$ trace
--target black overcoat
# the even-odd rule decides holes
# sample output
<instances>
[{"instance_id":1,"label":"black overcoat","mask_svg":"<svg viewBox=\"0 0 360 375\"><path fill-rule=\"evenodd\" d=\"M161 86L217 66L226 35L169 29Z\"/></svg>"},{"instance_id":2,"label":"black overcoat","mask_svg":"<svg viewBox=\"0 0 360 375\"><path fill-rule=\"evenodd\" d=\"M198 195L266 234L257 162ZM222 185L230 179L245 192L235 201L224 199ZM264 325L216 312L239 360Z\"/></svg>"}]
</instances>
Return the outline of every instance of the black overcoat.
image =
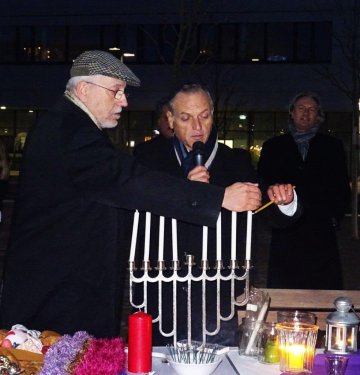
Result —
<instances>
[{"instance_id":1,"label":"black overcoat","mask_svg":"<svg viewBox=\"0 0 360 375\"><path fill-rule=\"evenodd\" d=\"M289 133L264 142L258 166L258 173L270 184L275 182L290 183L296 186L296 190L303 204L303 216L288 229L273 229L270 251L268 282L268 287L281 288L342 289L342 275L336 236L336 224L340 221L348 207L350 193L344 149L341 141L329 135L318 133L310 140L307 158L303 161L293 137Z\"/></svg>"},{"instance_id":2,"label":"black overcoat","mask_svg":"<svg viewBox=\"0 0 360 375\"><path fill-rule=\"evenodd\" d=\"M215 157L209 168L210 184L218 186L226 186L235 182L259 182L257 174L252 165L250 155L246 150L238 149L232 149L218 142L218 149ZM138 145L134 153L137 159L146 166L172 175L185 177L176 156L172 141L161 138ZM185 261L185 254L194 255L196 265L193 271L195 275L199 276L202 253L202 226L185 223L178 223L178 248L181 261ZM237 345L237 318L236 313L234 318L228 322L222 322L220 333L214 337L209 337L208 341L224 345ZM222 257L226 270L229 265L231 244L231 216L229 211L222 209ZM178 287L177 298L178 313L181 317L178 322L178 338L183 339L187 337L186 326L186 304L187 290L183 284ZM193 306L192 322L193 326L192 339L201 340L201 292L200 288L192 290ZM209 331L216 329L214 322L216 309L216 287L215 282L210 282L207 288L208 296L207 306L208 326ZM297 218L297 214L291 218L282 214L274 205L257 216L265 215L272 225L284 227ZM241 267L244 263L246 218L246 214L240 214L238 220L238 231L237 235L238 245L238 257ZM228 316L230 312L231 291L228 283L221 283L221 311L224 316ZM216 229L209 229L208 254L210 267L214 267L216 256ZM169 303L164 306L167 318L165 328L169 333L172 323L172 307ZM163 345L171 340L163 338L159 335L156 327L154 331L154 341L156 345ZM168 246L169 252L164 256L166 260L171 260L171 242ZM155 302L155 311L157 306L157 292L155 288L152 297ZM236 295L240 295L243 285L237 284ZM155 250L155 261L157 255L156 240L151 244ZM166 295L166 288L164 294L171 301L172 293L171 289ZM267 194L263 194L264 202L268 201ZM183 273L187 272L185 266ZM170 232L167 237L172 237ZM224 274L230 273L225 270ZM168 223L168 228L172 226Z\"/></svg>"},{"instance_id":3,"label":"black overcoat","mask_svg":"<svg viewBox=\"0 0 360 375\"><path fill-rule=\"evenodd\" d=\"M15 212L14 224L6 259L1 308L1 327L5 328L17 323L39 330L50 329L63 333L72 333L78 330L85 330L94 335L104 337L118 334L120 292L119 275L125 271L123 260L128 258L128 247L123 247L125 239L131 235L124 224L124 219L128 214L127 210L138 209L214 227L221 205L225 189L200 183L192 183L147 169L137 163L133 157L116 150L105 133L99 129L85 112L64 97L54 108L45 114L30 132L26 143Z\"/></svg>"}]
</instances>

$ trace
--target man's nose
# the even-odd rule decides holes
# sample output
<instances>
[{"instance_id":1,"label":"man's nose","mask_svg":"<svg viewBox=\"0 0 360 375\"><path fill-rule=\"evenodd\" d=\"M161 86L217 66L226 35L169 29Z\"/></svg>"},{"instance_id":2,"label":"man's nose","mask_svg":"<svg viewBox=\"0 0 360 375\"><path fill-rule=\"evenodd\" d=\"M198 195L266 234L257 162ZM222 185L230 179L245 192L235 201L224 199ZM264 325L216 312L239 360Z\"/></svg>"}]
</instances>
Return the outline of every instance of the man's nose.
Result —
<instances>
[{"instance_id":1,"label":"man's nose","mask_svg":"<svg viewBox=\"0 0 360 375\"><path fill-rule=\"evenodd\" d=\"M124 95L123 96L119 101L118 99L118 103L120 103L122 107L127 107L128 105L127 97Z\"/></svg>"},{"instance_id":2,"label":"man's nose","mask_svg":"<svg viewBox=\"0 0 360 375\"><path fill-rule=\"evenodd\" d=\"M193 121L193 122L192 126L194 130L200 130L202 129L202 125L200 120L197 118L196 117Z\"/></svg>"}]
</instances>

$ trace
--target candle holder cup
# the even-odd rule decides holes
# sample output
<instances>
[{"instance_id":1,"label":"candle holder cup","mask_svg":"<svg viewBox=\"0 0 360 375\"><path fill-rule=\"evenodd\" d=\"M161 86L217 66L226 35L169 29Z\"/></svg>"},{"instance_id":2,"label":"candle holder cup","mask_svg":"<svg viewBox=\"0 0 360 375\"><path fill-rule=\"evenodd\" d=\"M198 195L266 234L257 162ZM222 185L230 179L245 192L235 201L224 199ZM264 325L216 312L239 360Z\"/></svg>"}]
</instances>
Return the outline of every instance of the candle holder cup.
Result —
<instances>
[{"instance_id":1,"label":"candle holder cup","mask_svg":"<svg viewBox=\"0 0 360 375\"><path fill-rule=\"evenodd\" d=\"M311 373L313 368L317 334L319 327L315 325L305 323L293 322L286 322L282 323L277 323L276 328L278 332L279 342L280 370L283 372L298 374L303 373Z\"/></svg>"},{"instance_id":2,"label":"candle holder cup","mask_svg":"<svg viewBox=\"0 0 360 375\"><path fill-rule=\"evenodd\" d=\"M243 318L242 323L239 327L239 354L252 357L258 357L258 342L261 336L264 324L263 321L255 321L248 318Z\"/></svg>"},{"instance_id":3,"label":"candle holder cup","mask_svg":"<svg viewBox=\"0 0 360 375\"><path fill-rule=\"evenodd\" d=\"M279 363L279 350L278 333L276 329L276 323L272 322L264 322L263 325L262 331L259 338L258 343L258 358L259 362L266 364L270 364Z\"/></svg>"},{"instance_id":4,"label":"candle holder cup","mask_svg":"<svg viewBox=\"0 0 360 375\"><path fill-rule=\"evenodd\" d=\"M293 310L288 310L284 311L278 311L277 314L277 322L279 323L290 322L296 322L310 324L314 325L316 322L316 315L313 313L305 311Z\"/></svg>"},{"instance_id":5,"label":"candle holder cup","mask_svg":"<svg viewBox=\"0 0 360 375\"><path fill-rule=\"evenodd\" d=\"M326 375L345 375L346 370L348 363L349 356L341 355L327 354L329 355L325 355L325 365Z\"/></svg>"}]
</instances>

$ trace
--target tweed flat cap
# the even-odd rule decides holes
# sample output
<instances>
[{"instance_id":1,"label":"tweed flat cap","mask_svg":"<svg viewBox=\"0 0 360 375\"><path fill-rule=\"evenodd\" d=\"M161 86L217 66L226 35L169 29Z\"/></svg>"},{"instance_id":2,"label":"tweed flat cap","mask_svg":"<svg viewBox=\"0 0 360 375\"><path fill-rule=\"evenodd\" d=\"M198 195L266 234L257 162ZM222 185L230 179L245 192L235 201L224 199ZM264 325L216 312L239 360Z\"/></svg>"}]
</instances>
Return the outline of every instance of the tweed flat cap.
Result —
<instances>
[{"instance_id":1,"label":"tweed flat cap","mask_svg":"<svg viewBox=\"0 0 360 375\"><path fill-rule=\"evenodd\" d=\"M70 71L71 77L79 76L102 75L122 80L131 86L140 86L140 79L122 62L110 53L108 52L97 50L93 50L91 51L86 51L77 57L74 61Z\"/></svg>"}]
</instances>

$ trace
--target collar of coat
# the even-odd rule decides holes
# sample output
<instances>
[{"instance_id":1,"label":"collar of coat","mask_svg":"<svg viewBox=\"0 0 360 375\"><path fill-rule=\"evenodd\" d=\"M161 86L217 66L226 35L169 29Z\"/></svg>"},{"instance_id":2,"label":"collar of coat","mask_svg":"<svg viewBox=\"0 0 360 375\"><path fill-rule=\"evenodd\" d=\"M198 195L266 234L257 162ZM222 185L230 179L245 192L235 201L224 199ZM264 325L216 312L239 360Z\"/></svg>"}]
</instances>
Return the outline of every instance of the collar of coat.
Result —
<instances>
[{"instance_id":1,"label":"collar of coat","mask_svg":"<svg viewBox=\"0 0 360 375\"><path fill-rule=\"evenodd\" d=\"M173 145L176 157L178 162L182 169L185 176L189 175L188 174L196 165L193 153L192 151L188 151L183 143L174 135L172 139L173 139ZM216 155L218 148L218 139L217 132L215 128L213 128L207 141L205 144L205 153L204 157L205 161L204 166L209 169Z\"/></svg>"},{"instance_id":2,"label":"collar of coat","mask_svg":"<svg viewBox=\"0 0 360 375\"><path fill-rule=\"evenodd\" d=\"M102 130L100 123L99 123L95 117L89 110L84 103L80 101L80 99L76 97L73 93L67 90L64 92L64 96L73 103L85 112L91 119L100 130Z\"/></svg>"}]
</instances>

